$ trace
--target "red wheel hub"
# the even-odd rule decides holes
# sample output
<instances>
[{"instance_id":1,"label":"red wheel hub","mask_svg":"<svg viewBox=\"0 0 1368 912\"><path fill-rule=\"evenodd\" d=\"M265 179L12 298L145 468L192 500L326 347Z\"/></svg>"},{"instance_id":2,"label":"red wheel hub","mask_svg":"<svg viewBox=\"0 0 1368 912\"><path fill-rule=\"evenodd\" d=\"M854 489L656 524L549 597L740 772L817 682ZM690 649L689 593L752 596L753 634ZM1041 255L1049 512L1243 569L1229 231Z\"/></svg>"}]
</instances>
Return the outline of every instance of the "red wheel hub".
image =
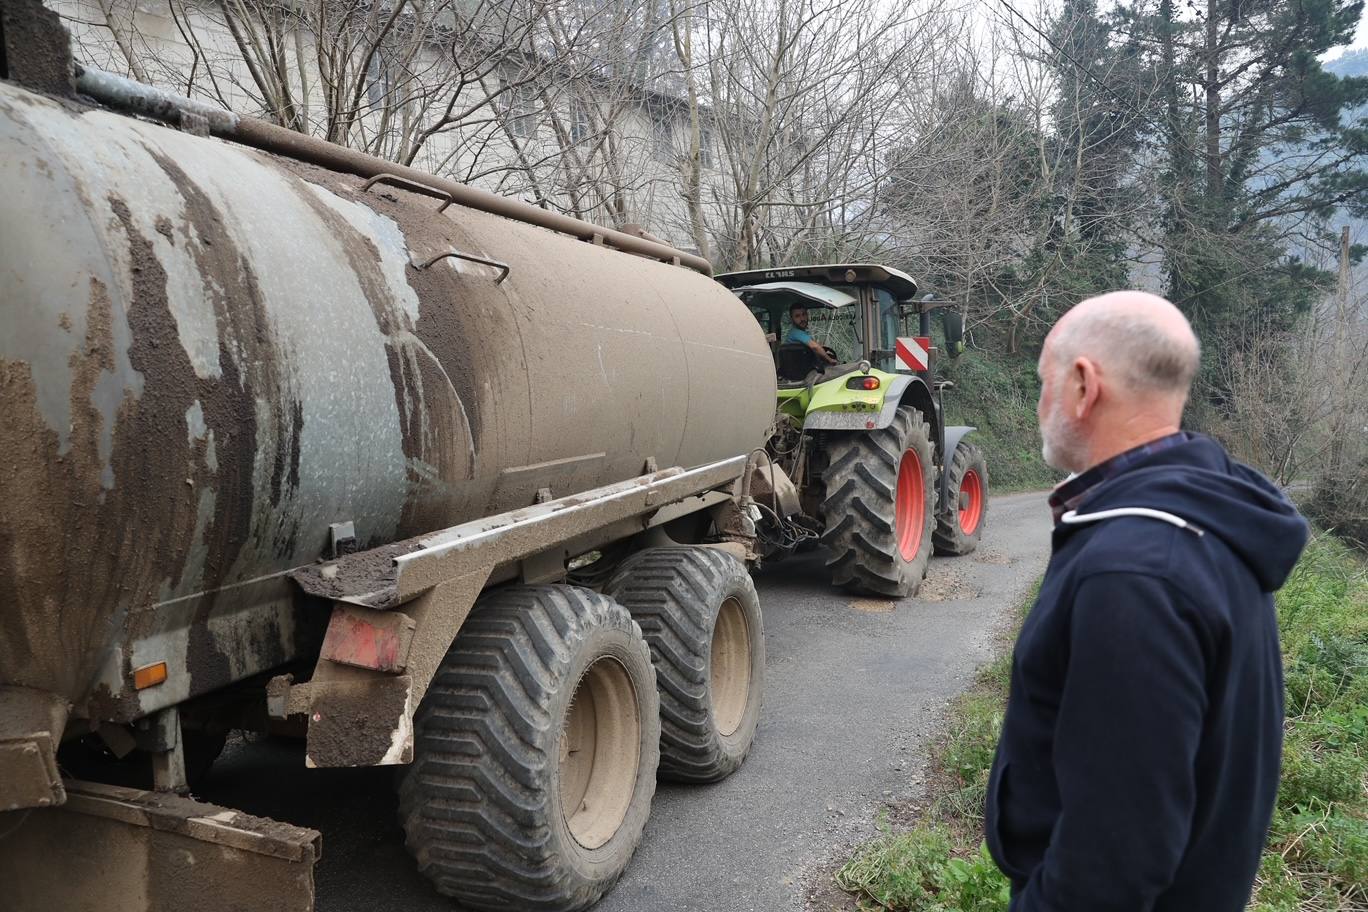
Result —
<instances>
[{"instance_id":1,"label":"red wheel hub","mask_svg":"<svg viewBox=\"0 0 1368 912\"><path fill-rule=\"evenodd\" d=\"M979 474L971 469L965 472L960 484L959 511L959 522L962 533L972 535L978 527L983 513L983 483Z\"/></svg>"},{"instance_id":2,"label":"red wheel hub","mask_svg":"<svg viewBox=\"0 0 1368 912\"><path fill-rule=\"evenodd\" d=\"M916 451L908 449L901 458L898 472L895 511L895 529L900 554L905 561L913 561L919 552L924 531L925 515L925 489L923 467Z\"/></svg>"}]
</instances>

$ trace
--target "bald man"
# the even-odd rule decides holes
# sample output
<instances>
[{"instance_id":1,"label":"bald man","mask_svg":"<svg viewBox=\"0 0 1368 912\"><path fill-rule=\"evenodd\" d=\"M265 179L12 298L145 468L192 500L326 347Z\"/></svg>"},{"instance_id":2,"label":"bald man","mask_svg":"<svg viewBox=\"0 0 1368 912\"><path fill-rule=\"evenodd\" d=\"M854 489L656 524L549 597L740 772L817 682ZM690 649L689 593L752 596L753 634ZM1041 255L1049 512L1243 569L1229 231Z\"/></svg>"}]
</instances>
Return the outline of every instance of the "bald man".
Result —
<instances>
[{"instance_id":1,"label":"bald man","mask_svg":"<svg viewBox=\"0 0 1368 912\"><path fill-rule=\"evenodd\" d=\"M1183 314L1162 298L1137 292L1118 292L1086 300L1067 313L1049 333L1039 360L1041 391L1038 414L1047 463L1074 475L1052 492L1053 552L1041 590L1015 645L1008 709L989 783L985 824L990 851L1012 883L1012 912L1241 912L1249 899L1277 791L1283 720L1282 668L1272 594L1285 581L1307 540L1308 527L1280 491L1254 470L1235 462L1212 439L1180 430L1181 415L1200 359L1199 344Z\"/></svg>"}]
</instances>

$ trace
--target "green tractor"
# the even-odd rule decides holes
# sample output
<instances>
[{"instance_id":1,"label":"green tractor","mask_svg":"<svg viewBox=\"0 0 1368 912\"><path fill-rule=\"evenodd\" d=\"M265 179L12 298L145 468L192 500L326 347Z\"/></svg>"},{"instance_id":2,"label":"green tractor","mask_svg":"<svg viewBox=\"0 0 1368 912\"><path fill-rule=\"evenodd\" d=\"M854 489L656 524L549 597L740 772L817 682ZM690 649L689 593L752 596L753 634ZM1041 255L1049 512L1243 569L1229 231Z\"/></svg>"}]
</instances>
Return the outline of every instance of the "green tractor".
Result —
<instances>
[{"instance_id":1,"label":"green tractor","mask_svg":"<svg viewBox=\"0 0 1368 912\"><path fill-rule=\"evenodd\" d=\"M982 452L964 437L975 428L944 425L942 395L951 383L933 379L937 352L930 344L931 295L918 299L916 282L897 269L871 264L841 264L736 272L716 277L750 307L772 342L779 382L776 429L767 446L770 466L756 475L763 491L753 492L769 554L789 553L820 542L834 585L878 596L903 597L917 593L932 554L961 555L974 551L981 537L988 505L988 472ZM963 320L959 314L942 310L946 343L951 358L963 351ZM809 323L806 330L791 334L794 316ZM919 322L914 335L907 326L914 314Z\"/></svg>"}]
</instances>

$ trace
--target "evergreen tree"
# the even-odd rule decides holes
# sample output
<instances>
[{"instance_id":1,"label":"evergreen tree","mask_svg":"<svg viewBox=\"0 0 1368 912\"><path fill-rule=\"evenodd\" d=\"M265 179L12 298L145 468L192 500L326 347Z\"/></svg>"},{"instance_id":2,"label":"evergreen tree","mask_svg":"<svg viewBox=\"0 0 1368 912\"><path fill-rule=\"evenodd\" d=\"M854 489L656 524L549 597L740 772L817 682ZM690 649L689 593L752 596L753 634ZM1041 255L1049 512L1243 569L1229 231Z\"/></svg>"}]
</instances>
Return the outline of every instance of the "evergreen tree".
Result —
<instances>
[{"instance_id":1,"label":"evergreen tree","mask_svg":"<svg viewBox=\"0 0 1368 912\"><path fill-rule=\"evenodd\" d=\"M1368 78L1338 78L1322 69L1318 58L1332 48L1348 44L1363 8L1362 0L1212 0L1177 11L1172 0L1161 0L1153 14L1136 5L1122 11L1137 38L1146 42L1161 92L1148 120L1161 144L1165 166L1161 188L1165 268L1170 295L1194 316L1201 330L1226 339L1230 327L1256 316L1283 326L1310 304L1326 279L1290 254L1293 248L1328 237L1327 220L1341 206L1358 212L1368 205L1368 119L1344 115L1368 101Z\"/></svg>"}]
</instances>

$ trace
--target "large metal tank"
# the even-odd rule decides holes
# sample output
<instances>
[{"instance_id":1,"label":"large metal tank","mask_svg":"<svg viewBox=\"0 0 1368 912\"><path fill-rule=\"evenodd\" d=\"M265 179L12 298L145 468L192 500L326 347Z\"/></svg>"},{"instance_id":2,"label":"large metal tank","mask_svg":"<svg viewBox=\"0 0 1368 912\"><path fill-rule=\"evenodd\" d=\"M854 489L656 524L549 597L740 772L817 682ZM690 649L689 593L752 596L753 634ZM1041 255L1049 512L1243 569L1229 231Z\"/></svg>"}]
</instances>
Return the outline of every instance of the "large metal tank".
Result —
<instances>
[{"instance_id":1,"label":"large metal tank","mask_svg":"<svg viewBox=\"0 0 1368 912\"><path fill-rule=\"evenodd\" d=\"M693 466L763 445L776 393L772 362L760 327L731 294L703 275L460 206L437 213L439 201L382 183L363 193L357 178L0 83L0 570L0 683L57 692L89 718L128 720L284 661L297 649L297 597L285 574L325 553L331 524L352 521L362 549L533 502L540 488L561 496L642 474L645 464ZM161 660L172 668L166 684L140 692L129 687L132 669ZM452 257L415 267L453 250L503 262L509 271Z\"/></svg>"}]
</instances>

